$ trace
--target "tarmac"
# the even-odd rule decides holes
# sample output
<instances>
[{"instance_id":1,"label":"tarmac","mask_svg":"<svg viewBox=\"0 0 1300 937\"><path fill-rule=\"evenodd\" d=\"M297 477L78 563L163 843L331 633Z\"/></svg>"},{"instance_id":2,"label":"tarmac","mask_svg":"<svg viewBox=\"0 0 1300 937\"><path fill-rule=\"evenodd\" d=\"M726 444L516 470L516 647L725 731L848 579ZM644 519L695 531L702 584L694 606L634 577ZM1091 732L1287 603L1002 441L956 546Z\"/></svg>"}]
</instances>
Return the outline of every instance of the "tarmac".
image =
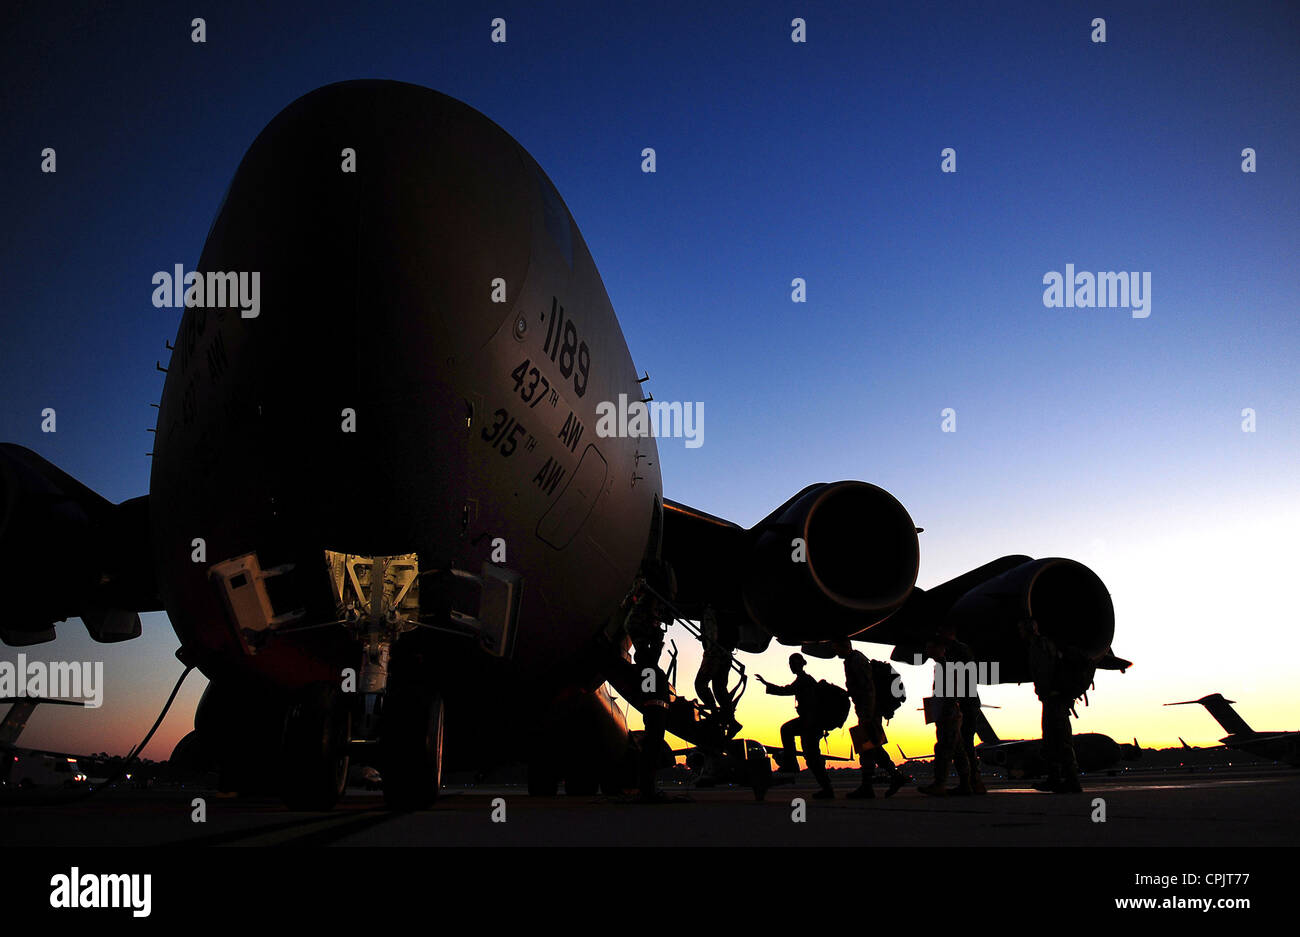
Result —
<instances>
[{"instance_id":1,"label":"tarmac","mask_svg":"<svg viewBox=\"0 0 1300 937\"><path fill-rule=\"evenodd\" d=\"M0 840L12 847L196 845L201 846L488 846L492 845L673 846L1043 846L1074 847L1293 846L1300 842L1300 768L1250 766L1241 768L1126 772L1113 777L1085 778L1085 794L1044 795L1021 781L990 781L987 796L932 798L909 786L890 799L851 800L842 796L856 784L856 772L843 772L834 801L814 800L806 774L769 790L761 803L748 788L666 788L670 803L642 805L633 796L531 797L519 786L448 787L430 809L403 814L385 810L380 792L349 791L334 811L323 813L289 812L276 799L233 797L197 790L107 790L88 797L60 792L0 794ZM203 822L196 822L196 798L202 801Z\"/></svg>"}]
</instances>

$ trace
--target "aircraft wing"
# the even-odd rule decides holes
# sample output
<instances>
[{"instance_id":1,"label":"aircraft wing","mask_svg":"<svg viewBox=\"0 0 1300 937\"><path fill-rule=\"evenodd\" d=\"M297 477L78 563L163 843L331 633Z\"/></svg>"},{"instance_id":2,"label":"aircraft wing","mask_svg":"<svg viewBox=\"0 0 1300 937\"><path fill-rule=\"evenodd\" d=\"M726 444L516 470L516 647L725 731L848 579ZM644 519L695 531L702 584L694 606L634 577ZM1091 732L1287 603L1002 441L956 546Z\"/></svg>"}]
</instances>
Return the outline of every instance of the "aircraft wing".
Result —
<instances>
[{"instance_id":1,"label":"aircraft wing","mask_svg":"<svg viewBox=\"0 0 1300 937\"><path fill-rule=\"evenodd\" d=\"M934 754L918 756L909 756L902 750L901 745L895 745L898 749L900 756L904 761L904 763L927 763L933 760Z\"/></svg>"},{"instance_id":2,"label":"aircraft wing","mask_svg":"<svg viewBox=\"0 0 1300 937\"><path fill-rule=\"evenodd\" d=\"M975 747L977 752L984 753L1002 752L1007 753L1014 752L1018 750L1031 750L1041 745L1040 740L1010 740L994 743L981 743Z\"/></svg>"},{"instance_id":3,"label":"aircraft wing","mask_svg":"<svg viewBox=\"0 0 1300 937\"><path fill-rule=\"evenodd\" d=\"M671 750L674 756L683 755L687 755L704 749L692 746L687 748ZM777 745L768 745L764 744L763 747L768 754L774 756L784 751L783 746ZM839 756L835 756L823 753L822 758L827 761L856 761L856 759Z\"/></svg>"},{"instance_id":4,"label":"aircraft wing","mask_svg":"<svg viewBox=\"0 0 1300 937\"><path fill-rule=\"evenodd\" d=\"M827 754L821 754L824 761L856 762L858 759L841 756L835 756ZM770 745L764 744L765 749L769 755L776 756L784 751L784 746L780 745ZM800 749L798 754L803 755L802 750Z\"/></svg>"},{"instance_id":5,"label":"aircraft wing","mask_svg":"<svg viewBox=\"0 0 1300 937\"><path fill-rule=\"evenodd\" d=\"M1295 740L1300 733L1292 732L1263 733L1247 736L1236 737L1232 736L1227 737L1232 741L1227 744L1239 743L1247 743L1251 744L1260 743L1269 743L1286 740Z\"/></svg>"},{"instance_id":6,"label":"aircraft wing","mask_svg":"<svg viewBox=\"0 0 1300 937\"><path fill-rule=\"evenodd\" d=\"M909 663L922 654L926 640L942 626L952 627L980 661L999 664L980 679L986 683L1018 683L1030 679L1027 646L1018 625L1031 615L1044 635L1078 650L1100 668L1125 670L1131 663L1113 655L1114 609L1108 589L1095 572L1077 561L1061 557L1003 556L926 590L915 586L919 563L918 531L906 509L887 491L859 480L808 485L749 529L678 502L663 502L663 557L676 571L679 604L690 618L708 602L718 611L719 625L732 624L739 630L738 650L763 651L772 637L787 645L815 646L841 636L893 646L892 659Z\"/></svg>"},{"instance_id":7,"label":"aircraft wing","mask_svg":"<svg viewBox=\"0 0 1300 937\"><path fill-rule=\"evenodd\" d=\"M39 705L61 705L83 707L87 705L82 701L43 697L2 697L0 703L12 704L4 719L0 721L0 748L6 749L14 747L25 728L28 721Z\"/></svg>"},{"instance_id":8,"label":"aircraft wing","mask_svg":"<svg viewBox=\"0 0 1300 937\"><path fill-rule=\"evenodd\" d=\"M154 574L150 535L148 495L114 504L33 452L14 444L0 444L0 587L10 599L0 629L0 641L16 647L52 640L55 636L54 623L79 616L96 642L114 642L140 636L139 612L162 610Z\"/></svg>"},{"instance_id":9,"label":"aircraft wing","mask_svg":"<svg viewBox=\"0 0 1300 937\"><path fill-rule=\"evenodd\" d=\"M979 743L975 749L982 762L999 767L1022 765L1037 758L1041 753L1041 740L1004 740L996 743Z\"/></svg>"},{"instance_id":10,"label":"aircraft wing","mask_svg":"<svg viewBox=\"0 0 1300 937\"><path fill-rule=\"evenodd\" d=\"M673 567L677 580L677 604L689 615L697 616L705 604L730 607L740 602L733 585L741 576L740 561L747 539L747 531L734 523L669 499L664 499L664 540L670 554L664 557Z\"/></svg>"}]
</instances>

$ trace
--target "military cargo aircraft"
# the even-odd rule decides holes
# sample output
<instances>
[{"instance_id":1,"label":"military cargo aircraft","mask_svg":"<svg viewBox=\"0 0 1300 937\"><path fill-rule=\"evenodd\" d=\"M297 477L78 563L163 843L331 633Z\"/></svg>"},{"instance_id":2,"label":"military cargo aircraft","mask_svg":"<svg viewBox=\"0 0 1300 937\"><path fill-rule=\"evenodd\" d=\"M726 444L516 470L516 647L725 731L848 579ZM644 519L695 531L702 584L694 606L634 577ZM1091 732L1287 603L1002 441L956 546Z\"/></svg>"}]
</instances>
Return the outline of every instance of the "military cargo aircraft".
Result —
<instances>
[{"instance_id":1,"label":"military cargo aircraft","mask_svg":"<svg viewBox=\"0 0 1300 937\"><path fill-rule=\"evenodd\" d=\"M35 709L41 704L83 706L81 701L27 697L21 698L4 697L0 702L13 704L0 723L0 788L23 788L47 786L73 787L86 784L89 779L79 766L77 757L68 753L18 747L17 743Z\"/></svg>"},{"instance_id":2,"label":"military cargo aircraft","mask_svg":"<svg viewBox=\"0 0 1300 937\"><path fill-rule=\"evenodd\" d=\"M818 482L802 489L749 529L665 498L653 435L598 431L599 404L649 401L584 238L549 178L520 144L485 116L448 96L411 84L367 79L328 85L291 103L253 140L217 210L195 271L155 274L156 305L185 296L158 406L149 493L115 505L28 449L0 444L0 580L10 598L0 637L15 646L53 639L55 622L79 616L96 641L121 641L140 635L139 612L165 610L180 641L178 657L211 680L195 713L195 732L230 790L255 789L269 764L288 803L328 809L344 789L349 759L379 767L388 804L406 809L434 800L444 765L474 767L508 756L529 761L530 790L591 789L627 760L628 732L601 687L606 680L635 707L645 702L618 611L640 569L660 557L677 571L679 613L696 619L706 603L738 634L741 652L853 636L894 645L905 660L943 622L1014 683L1028 674L1016 622L1032 613L1044 632L1108 665L1115 621L1111 599L1098 575L1073 559L1005 556L928 591L916 587L920 547L913 519L893 495L865 481ZM691 704L673 707L668 731L692 744L726 745L725 735ZM261 293L251 304L241 288L252 282ZM588 758L558 757L578 743Z\"/></svg>"},{"instance_id":3,"label":"military cargo aircraft","mask_svg":"<svg viewBox=\"0 0 1300 937\"><path fill-rule=\"evenodd\" d=\"M1009 778L1037 778L1046 775L1048 766L1043 757L1041 739L1027 740L1000 740L986 717L981 710L977 733L982 742L975 747L982 764L1004 770ZM1132 744L1115 742L1110 736L1098 733L1074 733L1071 738L1079 771L1090 773L1111 769L1122 760L1137 760L1141 751L1135 739Z\"/></svg>"},{"instance_id":4,"label":"military cargo aircraft","mask_svg":"<svg viewBox=\"0 0 1300 937\"><path fill-rule=\"evenodd\" d=\"M1214 693L1198 699L1164 704L1168 706L1201 704L1229 734L1220 740L1222 745L1276 761L1281 761L1294 766L1300 766L1300 731L1272 732L1259 732L1252 729L1247 723L1232 707L1233 701L1225 699L1220 693ZM1184 748L1190 748L1180 737Z\"/></svg>"}]
</instances>

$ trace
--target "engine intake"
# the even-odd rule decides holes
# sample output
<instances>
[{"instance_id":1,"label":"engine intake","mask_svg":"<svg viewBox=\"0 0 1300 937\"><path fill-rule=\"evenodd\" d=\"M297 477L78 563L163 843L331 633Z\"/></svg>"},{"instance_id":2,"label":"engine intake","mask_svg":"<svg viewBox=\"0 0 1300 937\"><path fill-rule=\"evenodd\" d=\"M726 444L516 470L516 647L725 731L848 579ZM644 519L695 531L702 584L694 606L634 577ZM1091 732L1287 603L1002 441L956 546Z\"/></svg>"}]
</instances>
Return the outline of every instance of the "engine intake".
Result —
<instances>
[{"instance_id":1,"label":"engine intake","mask_svg":"<svg viewBox=\"0 0 1300 937\"><path fill-rule=\"evenodd\" d=\"M755 538L741 593L748 614L786 644L823 641L856 633L889 616L902 605L914 586L919 568L919 547L915 525L903 505L884 489L859 480L815 485L805 489L753 528Z\"/></svg>"},{"instance_id":2,"label":"engine intake","mask_svg":"<svg viewBox=\"0 0 1300 937\"><path fill-rule=\"evenodd\" d=\"M1114 610L1109 592L1097 574L1081 563L1067 558L1045 558L1027 561L991 578L960 596L945 619L982 659L998 659L1003 662L1001 682L1017 682L1028 679L1027 657L1017 624L1029 616L1037 621L1040 632L1062 646L1073 646L1094 659L1100 659L1110 648L1114 634Z\"/></svg>"}]
</instances>

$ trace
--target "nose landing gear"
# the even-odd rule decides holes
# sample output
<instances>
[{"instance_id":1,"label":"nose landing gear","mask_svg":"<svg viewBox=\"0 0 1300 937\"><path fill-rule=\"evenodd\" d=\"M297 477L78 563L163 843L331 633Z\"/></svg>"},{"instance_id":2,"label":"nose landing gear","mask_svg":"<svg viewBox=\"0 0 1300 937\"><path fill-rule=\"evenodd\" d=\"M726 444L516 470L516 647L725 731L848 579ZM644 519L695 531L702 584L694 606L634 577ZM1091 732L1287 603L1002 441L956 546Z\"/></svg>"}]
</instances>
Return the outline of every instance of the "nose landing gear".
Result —
<instances>
[{"instance_id":1,"label":"nose landing gear","mask_svg":"<svg viewBox=\"0 0 1300 937\"><path fill-rule=\"evenodd\" d=\"M234 731L216 733L224 764L276 765L259 786L255 767L232 779L242 789L278 789L292 809L326 810L332 808L346 787L350 761L379 770L386 804L392 809L418 809L434 802L441 784L445 707L418 636L435 630L472 642L484 653L496 657L510 656L521 600L522 577L516 572L484 562L480 575L453 568L420 572L419 554L368 556L325 550L337 619L329 622L306 622L304 609L277 615L266 582L295 568L290 564L263 571L256 553L244 554L214 565L208 575L223 603L232 633L245 654L252 657L274 640L285 640L317 628L342 628L360 647L356 667L342 670L339 684L317 683L286 699L275 697L276 715L258 720L267 730L255 740ZM433 583L436 596L447 600L447 609L437 615L421 616L420 577L437 573L441 578ZM467 584L472 614L451 603L450 584ZM262 714L258 706L227 706L230 712ZM405 661L391 674L389 665L399 659Z\"/></svg>"}]
</instances>

